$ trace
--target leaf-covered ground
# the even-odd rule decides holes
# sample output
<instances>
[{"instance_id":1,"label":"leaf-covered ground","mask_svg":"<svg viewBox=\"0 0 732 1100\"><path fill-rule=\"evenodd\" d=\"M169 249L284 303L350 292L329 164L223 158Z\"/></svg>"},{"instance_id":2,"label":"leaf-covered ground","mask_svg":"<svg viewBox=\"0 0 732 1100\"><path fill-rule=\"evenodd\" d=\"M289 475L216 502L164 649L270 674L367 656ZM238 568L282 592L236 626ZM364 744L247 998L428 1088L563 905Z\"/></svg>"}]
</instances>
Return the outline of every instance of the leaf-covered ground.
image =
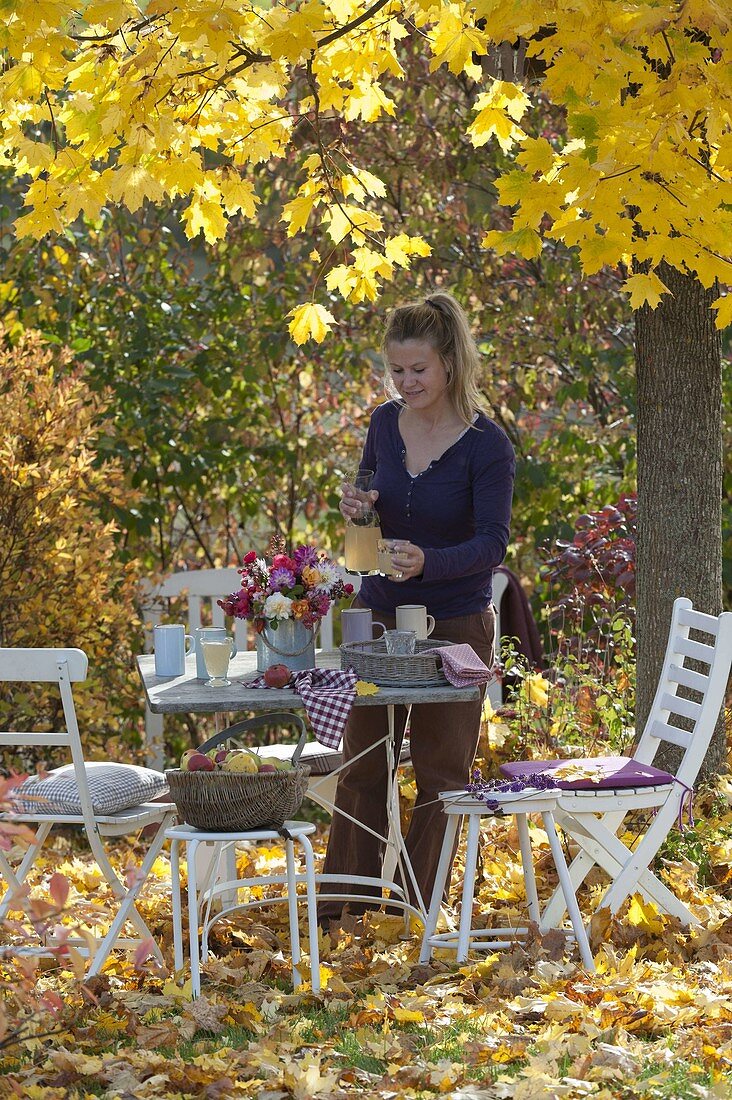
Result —
<instances>
[{"instance_id":1,"label":"leaf-covered ground","mask_svg":"<svg viewBox=\"0 0 732 1100\"><path fill-rule=\"evenodd\" d=\"M598 973L589 976L555 934L456 966L453 953L441 952L429 967L419 966L419 934L404 940L401 920L379 914L321 940L323 993L291 992L284 907L262 909L216 929L213 959L204 969L203 997L192 1002L186 977L149 967L139 972L118 952L103 974L85 984L53 962L30 975L35 997L45 998L45 1015L30 1017L15 967L5 969L5 1047L0 1053L0 1095L45 1100L92 1096L128 1098L247 1097L276 1100L328 1097L455 1097L488 1100L505 1097L681 1098L732 1097L732 817L705 818L702 806L696 828L674 838L665 851L665 874L702 920L690 934L635 900L610 927L597 919L591 928ZM523 890L516 835L507 820L486 818L476 921L522 916ZM106 895L92 866L73 838L60 838L35 882L33 891L47 898L51 873L61 871L72 883L68 904L75 918L104 924ZM159 860L142 910L172 963L169 865L166 857ZM284 865L281 848L241 851L240 871ZM534 828L541 894L545 897L552 884L548 848L538 825ZM599 877L582 900L587 914L600 887ZM135 851L119 848L120 866L133 862ZM27 1028L24 1041L11 1041L18 1026ZM459 883L462 869L459 855L453 883Z\"/></svg>"}]
</instances>

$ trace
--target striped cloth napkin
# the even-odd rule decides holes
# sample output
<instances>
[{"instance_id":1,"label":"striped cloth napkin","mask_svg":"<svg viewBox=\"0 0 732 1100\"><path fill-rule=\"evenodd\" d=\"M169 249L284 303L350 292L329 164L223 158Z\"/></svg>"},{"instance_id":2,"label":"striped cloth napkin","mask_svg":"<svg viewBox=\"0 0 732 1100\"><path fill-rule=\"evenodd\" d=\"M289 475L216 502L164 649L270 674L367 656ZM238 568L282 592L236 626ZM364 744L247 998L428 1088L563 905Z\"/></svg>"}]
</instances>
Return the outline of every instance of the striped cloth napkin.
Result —
<instances>
[{"instance_id":1,"label":"striped cloth napkin","mask_svg":"<svg viewBox=\"0 0 732 1100\"><path fill-rule=\"evenodd\" d=\"M423 651L422 656L426 653L438 654L441 658L443 671L447 679L453 686L462 687L485 684L496 679L496 672L488 668L471 646L467 644L457 644Z\"/></svg>"},{"instance_id":2,"label":"striped cloth napkin","mask_svg":"<svg viewBox=\"0 0 732 1100\"><path fill-rule=\"evenodd\" d=\"M331 749L339 747L355 697L356 673L351 669L344 671L332 669L309 669L293 673L291 685L300 697L313 728L313 732L318 742ZM267 688L262 675L246 684L252 688Z\"/></svg>"}]
</instances>

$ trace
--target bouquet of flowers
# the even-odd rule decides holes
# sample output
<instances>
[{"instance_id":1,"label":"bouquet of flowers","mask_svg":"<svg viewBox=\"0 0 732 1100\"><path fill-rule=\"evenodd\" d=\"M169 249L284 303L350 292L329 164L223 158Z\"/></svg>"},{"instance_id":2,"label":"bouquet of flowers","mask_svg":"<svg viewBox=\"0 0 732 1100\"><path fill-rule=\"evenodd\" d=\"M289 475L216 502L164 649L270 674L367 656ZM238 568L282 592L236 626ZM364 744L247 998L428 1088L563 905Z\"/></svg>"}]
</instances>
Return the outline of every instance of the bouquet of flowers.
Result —
<instances>
[{"instance_id":1,"label":"bouquet of flowers","mask_svg":"<svg viewBox=\"0 0 732 1100\"><path fill-rule=\"evenodd\" d=\"M241 589L218 602L228 616L254 622L256 631L261 633L267 624L274 631L280 621L294 619L310 629L314 628L327 613L334 600L353 594L353 585L343 582L337 565L323 553L311 546L299 545L290 556L284 552L284 539L274 538L270 546L271 562L251 551L243 558Z\"/></svg>"}]
</instances>

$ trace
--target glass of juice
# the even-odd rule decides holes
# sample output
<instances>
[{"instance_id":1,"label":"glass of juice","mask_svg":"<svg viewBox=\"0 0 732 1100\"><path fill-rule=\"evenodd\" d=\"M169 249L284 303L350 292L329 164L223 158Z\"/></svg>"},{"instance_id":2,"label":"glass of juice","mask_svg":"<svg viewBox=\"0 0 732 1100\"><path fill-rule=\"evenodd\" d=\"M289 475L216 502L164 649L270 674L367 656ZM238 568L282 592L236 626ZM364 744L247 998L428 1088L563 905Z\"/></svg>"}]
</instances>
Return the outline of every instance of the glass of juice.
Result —
<instances>
[{"instance_id":1,"label":"glass of juice","mask_svg":"<svg viewBox=\"0 0 732 1100\"><path fill-rule=\"evenodd\" d=\"M215 687L229 686L231 682L227 677L229 662L233 652L233 639L228 636L224 639L204 640L202 644L203 655L206 669L210 677L206 682L206 686Z\"/></svg>"}]
</instances>

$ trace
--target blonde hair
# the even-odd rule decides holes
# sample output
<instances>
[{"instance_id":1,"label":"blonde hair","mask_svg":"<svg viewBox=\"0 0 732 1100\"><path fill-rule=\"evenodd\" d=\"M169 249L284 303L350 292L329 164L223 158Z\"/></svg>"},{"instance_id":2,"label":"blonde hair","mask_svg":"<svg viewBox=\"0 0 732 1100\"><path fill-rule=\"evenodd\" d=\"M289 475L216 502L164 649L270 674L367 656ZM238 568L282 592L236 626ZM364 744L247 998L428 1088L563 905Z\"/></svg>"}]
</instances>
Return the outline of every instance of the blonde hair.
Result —
<instances>
[{"instance_id":1,"label":"blonde hair","mask_svg":"<svg viewBox=\"0 0 732 1100\"><path fill-rule=\"evenodd\" d=\"M480 354L470 329L466 314L458 302L448 293L438 292L429 295L421 301L396 307L388 315L382 342L382 353L387 363L387 349L390 344L416 340L428 342L438 354L446 370L448 378L447 388L449 397L461 420L470 427L476 412L488 412L487 402L478 388L478 378L480 367ZM387 370L386 389L391 398L398 396Z\"/></svg>"}]
</instances>

